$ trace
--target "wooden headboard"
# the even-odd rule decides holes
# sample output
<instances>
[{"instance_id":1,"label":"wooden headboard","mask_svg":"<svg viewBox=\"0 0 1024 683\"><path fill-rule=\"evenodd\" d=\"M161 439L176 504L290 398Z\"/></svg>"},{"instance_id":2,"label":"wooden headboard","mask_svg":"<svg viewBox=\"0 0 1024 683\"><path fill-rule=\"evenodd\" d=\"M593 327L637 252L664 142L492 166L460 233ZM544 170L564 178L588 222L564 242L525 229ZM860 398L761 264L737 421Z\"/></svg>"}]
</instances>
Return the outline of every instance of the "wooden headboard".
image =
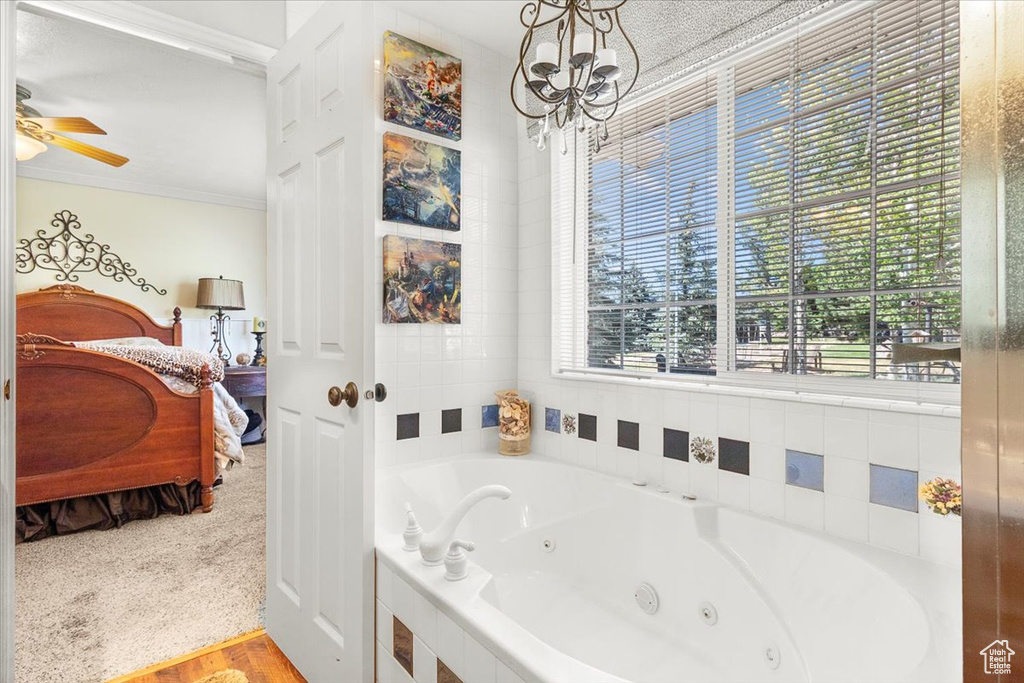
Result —
<instances>
[{"instance_id":1,"label":"wooden headboard","mask_svg":"<svg viewBox=\"0 0 1024 683\"><path fill-rule=\"evenodd\" d=\"M47 335L63 341L83 341L97 339L146 336L154 338L168 345L180 346L182 342L181 308L174 308L174 323L170 326L160 325L144 311L125 301L99 294L75 285L62 284L17 295L17 333Z\"/></svg>"}]
</instances>

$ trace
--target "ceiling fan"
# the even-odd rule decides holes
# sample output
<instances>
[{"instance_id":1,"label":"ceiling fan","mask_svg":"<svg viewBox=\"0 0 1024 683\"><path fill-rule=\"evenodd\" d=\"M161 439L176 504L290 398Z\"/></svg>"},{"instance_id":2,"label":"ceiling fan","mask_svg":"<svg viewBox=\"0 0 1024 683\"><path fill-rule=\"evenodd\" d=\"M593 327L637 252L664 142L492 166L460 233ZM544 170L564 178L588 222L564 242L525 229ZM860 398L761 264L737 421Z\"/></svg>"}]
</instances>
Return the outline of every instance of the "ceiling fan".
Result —
<instances>
[{"instance_id":1,"label":"ceiling fan","mask_svg":"<svg viewBox=\"0 0 1024 683\"><path fill-rule=\"evenodd\" d=\"M24 102L31 97L31 91L19 84L17 88L16 133L16 157L18 161L26 161L47 150L47 144L58 146L118 168L128 162L128 158L58 134L58 132L107 135L105 131L83 117L42 117L38 111Z\"/></svg>"}]
</instances>

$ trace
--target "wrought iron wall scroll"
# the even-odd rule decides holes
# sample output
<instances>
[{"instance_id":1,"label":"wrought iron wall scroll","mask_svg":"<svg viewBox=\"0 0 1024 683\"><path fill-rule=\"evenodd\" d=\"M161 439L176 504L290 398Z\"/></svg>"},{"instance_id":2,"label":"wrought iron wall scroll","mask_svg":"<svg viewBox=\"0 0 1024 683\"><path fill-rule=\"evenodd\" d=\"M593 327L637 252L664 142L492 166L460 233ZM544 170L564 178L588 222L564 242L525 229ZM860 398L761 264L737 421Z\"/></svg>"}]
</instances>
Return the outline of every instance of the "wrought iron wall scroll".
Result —
<instances>
[{"instance_id":1,"label":"wrought iron wall scroll","mask_svg":"<svg viewBox=\"0 0 1024 683\"><path fill-rule=\"evenodd\" d=\"M20 273L28 273L37 269L55 271L57 281L78 282L80 274L94 272L102 276L111 278L117 282L129 282L145 292L152 291L165 296L168 290L158 288L146 281L131 264L110 250L110 246L96 241L94 235L87 233L81 236L73 232L82 229L77 216L66 209L55 214L50 226L60 229L49 236L43 228L32 238L21 239L15 251L16 271Z\"/></svg>"}]
</instances>

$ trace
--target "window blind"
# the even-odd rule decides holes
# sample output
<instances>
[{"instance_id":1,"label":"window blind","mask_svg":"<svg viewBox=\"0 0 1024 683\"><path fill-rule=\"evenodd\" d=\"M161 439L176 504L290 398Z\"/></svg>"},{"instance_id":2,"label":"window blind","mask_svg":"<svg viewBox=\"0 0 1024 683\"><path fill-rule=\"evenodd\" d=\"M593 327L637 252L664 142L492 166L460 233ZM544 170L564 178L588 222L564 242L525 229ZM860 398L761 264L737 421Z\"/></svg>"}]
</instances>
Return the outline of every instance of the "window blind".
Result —
<instances>
[{"instance_id":1,"label":"window blind","mask_svg":"<svg viewBox=\"0 0 1024 683\"><path fill-rule=\"evenodd\" d=\"M586 141L587 192L586 237L586 356L565 359L592 369L637 372L661 371L711 373L715 366L717 286L716 191L716 137L717 115L714 78L709 75L621 114L610 121L607 130L593 128Z\"/></svg>"},{"instance_id":2,"label":"window blind","mask_svg":"<svg viewBox=\"0 0 1024 683\"><path fill-rule=\"evenodd\" d=\"M735 370L958 382L959 370L951 363L896 367L890 363L893 344L921 341L959 342L959 154L957 10L955 1L884 2L815 31L803 32L766 54L736 64L733 133L735 141Z\"/></svg>"},{"instance_id":3,"label":"window blind","mask_svg":"<svg viewBox=\"0 0 1024 683\"><path fill-rule=\"evenodd\" d=\"M959 366L949 362L895 367L890 361L894 343L960 340L958 9L956 0L918 0L843 7L818 15L740 53L713 60L617 114L606 128L570 136L569 155L553 154L553 371L672 376L717 375L716 381L764 385L792 375L958 382Z\"/></svg>"}]
</instances>

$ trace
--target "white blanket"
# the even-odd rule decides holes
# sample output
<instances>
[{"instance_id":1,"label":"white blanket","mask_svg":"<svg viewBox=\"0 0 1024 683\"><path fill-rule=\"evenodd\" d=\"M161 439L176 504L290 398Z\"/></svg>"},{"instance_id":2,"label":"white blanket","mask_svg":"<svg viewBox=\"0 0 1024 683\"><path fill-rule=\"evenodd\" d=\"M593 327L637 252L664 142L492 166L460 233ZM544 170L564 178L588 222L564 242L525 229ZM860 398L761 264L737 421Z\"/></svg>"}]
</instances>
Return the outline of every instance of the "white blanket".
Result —
<instances>
[{"instance_id":1,"label":"white blanket","mask_svg":"<svg viewBox=\"0 0 1024 683\"><path fill-rule=\"evenodd\" d=\"M244 454L240 438L248 425L248 418L235 400L219 382L213 384L214 402L215 455L218 472L228 468L235 462L244 463ZM192 383L178 377L160 374L159 376L167 386L181 393L193 394L199 391Z\"/></svg>"}]
</instances>

